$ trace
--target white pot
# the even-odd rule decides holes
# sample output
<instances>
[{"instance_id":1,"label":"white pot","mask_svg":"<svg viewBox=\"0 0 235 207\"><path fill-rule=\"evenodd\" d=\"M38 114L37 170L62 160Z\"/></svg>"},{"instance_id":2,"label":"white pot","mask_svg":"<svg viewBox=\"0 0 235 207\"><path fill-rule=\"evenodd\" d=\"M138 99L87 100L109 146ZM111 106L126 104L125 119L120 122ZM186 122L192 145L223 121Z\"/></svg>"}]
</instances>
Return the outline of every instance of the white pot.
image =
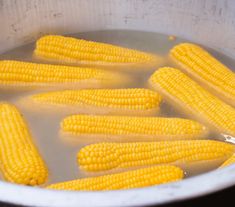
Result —
<instances>
[{"instance_id":1,"label":"white pot","mask_svg":"<svg viewBox=\"0 0 235 207\"><path fill-rule=\"evenodd\" d=\"M223 0L219 1L207 0L93 0L2 0L0 3L0 53L10 49L33 41L38 37L46 33L65 34L96 30L119 29L150 31L177 35L196 42L201 43L218 50L232 57L235 57L235 1L231 0ZM0 182L0 201L24 205L38 206L139 206L153 204L159 204L199 196L225 188L235 184L235 165L221 169L174 183L152 187L139 189L102 192L68 192L48 190L16 185L4 182Z\"/></svg>"}]
</instances>

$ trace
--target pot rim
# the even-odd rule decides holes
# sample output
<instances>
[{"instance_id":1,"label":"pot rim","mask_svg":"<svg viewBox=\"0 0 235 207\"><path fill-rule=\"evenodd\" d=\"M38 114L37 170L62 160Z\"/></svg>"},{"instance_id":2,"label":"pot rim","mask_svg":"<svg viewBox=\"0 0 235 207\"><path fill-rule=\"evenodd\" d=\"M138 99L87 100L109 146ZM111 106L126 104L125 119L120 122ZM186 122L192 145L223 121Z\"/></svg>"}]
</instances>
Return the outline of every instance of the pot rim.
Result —
<instances>
[{"instance_id":1,"label":"pot rim","mask_svg":"<svg viewBox=\"0 0 235 207\"><path fill-rule=\"evenodd\" d=\"M225 168L215 170L180 181L151 187L126 190L121 190L101 192L91 192L85 191L81 192L71 191L60 191L48 189L35 188L28 186L22 186L1 181L0 182L0 200L4 202L22 205L33 206L106 206L137 206L163 204L175 201L192 198L218 191L231 186L235 184L235 165L232 165Z\"/></svg>"}]
</instances>

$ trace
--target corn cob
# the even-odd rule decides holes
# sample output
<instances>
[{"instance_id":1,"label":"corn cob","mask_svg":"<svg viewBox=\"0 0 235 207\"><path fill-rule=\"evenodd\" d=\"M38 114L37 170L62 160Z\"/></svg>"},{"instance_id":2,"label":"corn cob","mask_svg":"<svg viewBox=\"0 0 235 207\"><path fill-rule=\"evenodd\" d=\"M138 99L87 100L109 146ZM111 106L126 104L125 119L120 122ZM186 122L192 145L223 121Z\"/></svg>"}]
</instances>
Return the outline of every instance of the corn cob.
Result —
<instances>
[{"instance_id":1,"label":"corn cob","mask_svg":"<svg viewBox=\"0 0 235 207\"><path fill-rule=\"evenodd\" d=\"M124 85L129 81L128 76L119 73L109 72L107 71L89 68L83 68L67 66L53 65L41 64L25 62L15 61L0 61L0 87L13 88L17 87L30 88L34 87L41 88L46 86L62 88L81 88L100 87Z\"/></svg>"},{"instance_id":2,"label":"corn cob","mask_svg":"<svg viewBox=\"0 0 235 207\"><path fill-rule=\"evenodd\" d=\"M89 145L81 149L78 154L78 162L81 168L87 171L98 171L109 170L117 168L127 168L132 167L152 165L163 164L174 164L179 165L196 163L200 161L222 160L223 162L227 158L232 155L235 149L233 145L226 143L217 141L207 140L181 140L177 141L148 142L124 143L101 143Z\"/></svg>"},{"instance_id":3,"label":"corn cob","mask_svg":"<svg viewBox=\"0 0 235 207\"><path fill-rule=\"evenodd\" d=\"M220 167L221 168L231 165L235 163L235 154L233 154L230 158L225 161Z\"/></svg>"},{"instance_id":4,"label":"corn cob","mask_svg":"<svg viewBox=\"0 0 235 207\"><path fill-rule=\"evenodd\" d=\"M158 56L135 50L120 47L109 44L78 39L70 37L66 37L53 35L49 35L41 38L37 41L36 46L34 53L36 56L57 61L71 63L100 64L104 65L127 64L136 64L134 65L143 64L157 65L163 60Z\"/></svg>"},{"instance_id":5,"label":"corn cob","mask_svg":"<svg viewBox=\"0 0 235 207\"><path fill-rule=\"evenodd\" d=\"M168 165L162 165L158 166L150 167L136 170L113 174L96 177L84 178L50 185L46 188L52 189L63 190L86 190L90 191L111 190L137 188L150 186L172 182L180 180L183 178L183 171L179 168L174 166Z\"/></svg>"},{"instance_id":6,"label":"corn cob","mask_svg":"<svg viewBox=\"0 0 235 207\"><path fill-rule=\"evenodd\" d=\"M184 43L176 46L171 50L170 55L173 60L181 66L183 70L193 77L206 87L213 93L214 93L220 97L225 101L235 106L235 74L228 68L216 59L206 51L202 48L194 44L188 43Z\"/></svg>"},{"instance_id":7,"label":"corn cob","mask_svg":"<svg viewBox=\"0 0 235 207\"><path fill-rule=\"evenodd\" d=\"M61 127L64 132L70 133L74 135L79 135L83 137L87 136L99 138L100 137L117 138L118 141L122 140L129 141L128 137L133 141L142 140L146 140L150 141L155 140L160 140L191 139L204 138L207 134L207 129L202 125L194 121L185 119L175 118L144 117L122 116L96 116L78 115L74 115L66 118L61 122Z\"/></svg>"},{"instance_id":8,"label":"corn cob","mask_svg":"<svg viewBox=\"0 0 235 207\"><path fill-rule=\"evenodd\" d=\"M48 174L47 168L33 143L31 136L27 128L27 126L18 110L13 105L5 103L0 103L0 164L1 162L0 169L3 175L6 180L15 183L29 185L38 185L43 183L46 181Z\"/></svg>"},{"instance_id":9,"label":"corn cob","mask_svg":"<svg viewBox=\"0 0 235 207\"><path fill-rule=\"evenodd\" d=\"M173 68L159 68L151 77L149 81L150 85L157 91L168 99L169 103L182 110L187 112L187 114L192 115L199 120L206 123L212 127L220 133L228 134L234 136L235 134L235 109L223 102L219 99L208 92L199 85L184 74L178 70Z\"/></svg>"},{"instance_id":10,"label":"corn cob","mask_svg":"<svg viewBox=\"0 0 235 207\"><path fill-rule=\"evenodd\" d=\"M103 114L136 115L134 114L143 115L150 115L155 114L159 111L159 107L161 100L161 96L155 92L147 89L138 88L134 89L104 89L72 90L52 92L46 93L38 94L24 98L21 101L35 104L46 107L58 109L58 107L63 108L67 111L66 112L70 111L78 113L99 114Z\"/></svg>"}]
</instances>

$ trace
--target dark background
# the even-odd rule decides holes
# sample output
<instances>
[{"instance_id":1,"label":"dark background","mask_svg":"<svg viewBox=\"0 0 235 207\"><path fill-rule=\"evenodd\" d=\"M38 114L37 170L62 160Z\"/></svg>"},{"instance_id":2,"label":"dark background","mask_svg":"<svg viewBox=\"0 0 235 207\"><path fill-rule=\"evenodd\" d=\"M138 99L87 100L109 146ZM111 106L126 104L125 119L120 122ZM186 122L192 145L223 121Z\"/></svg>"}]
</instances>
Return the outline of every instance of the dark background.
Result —
<instances>
[{"instance_id":1,"label":"dark background","mask_svg":"<svg viewBox=\"0 0 235 207\"><path fill-rule=\"evenodd\" d=\"M214 206L227 206L225 207L231 206L235 206L235 186L222 191L221 191L205 196L202 197L189 200L175 203L171 204L161 205L157 207L202 207L206 206L209 207L213 205ZM6 203L4 203L0 203L0 207L22 207L18 205L4 204ZM232 201L230 205L228 204L230 200L231 201ZM155 206L150 206L153 207Z\"/></svg>"}]
</instances>

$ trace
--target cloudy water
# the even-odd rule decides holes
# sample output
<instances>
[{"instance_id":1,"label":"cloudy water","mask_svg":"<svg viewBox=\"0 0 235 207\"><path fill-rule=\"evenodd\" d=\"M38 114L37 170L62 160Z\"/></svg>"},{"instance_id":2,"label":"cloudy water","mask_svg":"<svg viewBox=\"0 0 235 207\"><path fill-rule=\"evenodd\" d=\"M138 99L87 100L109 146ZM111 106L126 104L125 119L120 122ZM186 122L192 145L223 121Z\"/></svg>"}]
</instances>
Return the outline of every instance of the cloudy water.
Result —
<instances>
[{"instance_id":1,"label":"cloudy water","mask_svg":"<svg viewBox=\"0 0 235 207\"><path fill-rule=\"evenodd\" d=\"M62 113L58 109L58 112L48 113L42 109L28 110L19 106L23 115L27 121L31 132L32 132L35 142L38 148L49 168L49 183L68 180L86 176L92 176L95 174L87 174L80 171L77 164L76 155L80 148L90 143L95 142L95 138L93 141L89 140L89 143L85 141L77 141L71 138L63 136L60 132L60 121L67 115ZM162 65L173 66L167 57L169 50L175 45L181 42L186 42L178 37L174 40L170 40L168 36L156 33L131 31L121 31L102 31L82 33L69 36L77 37L89 40L97 41L114 44L121 46L140 50L157 54L161 56L165 59L165 63ZM0 59L19 60L24 61L41 62L32 56L35 43L33 43L12 50L0 55ZM2 91L0 95L1 101L8 101L17 105L19 98L30 94L34 94L40 92L35 90L31 91L12 91ZM135 81L131 87L147 87L146 83L149 77L156 67L154 69L139 71L135 74L132 72L128 72L134 77ZM161 116L187 117L187 115L177 113L172 107L163 102L161 109ZM201 167L186 169L187 175L191 176L212 169L212 167L208 168L208 163L198 165ZM228 66L235 66L235 61L222 54L216 52L209 49L212 54ZM221 139L220 135L213 133L207 138L214 139ZM37 110L41 110L39 114Z\"/></svg>"}]
</instances>

